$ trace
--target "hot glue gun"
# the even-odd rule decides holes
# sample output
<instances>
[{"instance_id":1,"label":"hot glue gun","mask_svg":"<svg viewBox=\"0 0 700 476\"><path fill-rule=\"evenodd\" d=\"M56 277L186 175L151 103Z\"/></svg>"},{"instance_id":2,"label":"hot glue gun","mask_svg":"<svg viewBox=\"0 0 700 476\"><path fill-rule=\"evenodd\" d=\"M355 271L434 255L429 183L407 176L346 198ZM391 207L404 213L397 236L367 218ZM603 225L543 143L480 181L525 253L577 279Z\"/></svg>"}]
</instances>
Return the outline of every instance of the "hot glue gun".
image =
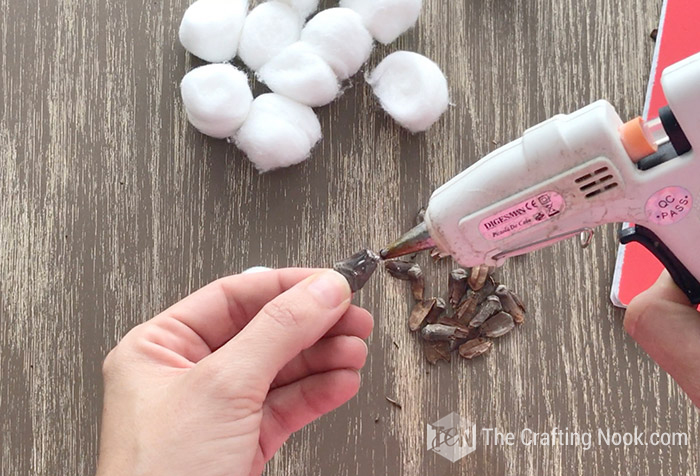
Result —
<instances>
[{"instance_id":1,"label":"hot glue gun","mask_svg":"<svg viewBox=\"0 0 700 476\"><path fill-rule=\"evenodd\" d=\"M700 253L691 243L700 239L700 160L700 107L700 53L667 68L662 75L662 86L669 105L659 110L659 117L646 122L638 117L624 124L610 103L600 100L569 115L558 115L526 131L522 137L486 156L435 191L430 199L423 222L381 252L382 258L387 259L434 247L451 256L463 266L490 265L500 266L508 258L533 251L570 237L590 238L596 225L614 222L632 222L636 225L621 230L621 243L638 242L650 250L666 267L676 283L696 305L700 302Z\"/></svg>"}]
</instances>

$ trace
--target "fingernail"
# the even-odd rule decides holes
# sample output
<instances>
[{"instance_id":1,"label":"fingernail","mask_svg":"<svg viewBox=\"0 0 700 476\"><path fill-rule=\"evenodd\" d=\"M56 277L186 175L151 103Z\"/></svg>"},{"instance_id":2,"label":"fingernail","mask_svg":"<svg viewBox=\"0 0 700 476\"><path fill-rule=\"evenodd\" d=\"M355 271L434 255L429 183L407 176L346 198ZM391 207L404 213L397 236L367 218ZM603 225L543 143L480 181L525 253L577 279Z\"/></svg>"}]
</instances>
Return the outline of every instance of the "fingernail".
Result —
<instances>
[{"instance_id":1,"label":"fingernail","mask_svg":"<svg viewBox=\"0 0 700 476\"><path fill-rule=\"evenodd\" d=\"M633 338L635 338L637 324L638 320L638 316L634 316L627 314L623 322L623 326L626 332Z\"/></svg>"},{"instance_id":2,"label":"fingernail","mask_svg":"<svg viewBox=\"0 0 700 476\"><path fill-rule=\"evenodd\" d=\"M318 303L327 308L334 309L348 300L351 296L350 289L346 279L338 273L334 271L325 271L318 274L311 282L308 287L309 292L314 296Z\"/></svg>"}]
</instances>

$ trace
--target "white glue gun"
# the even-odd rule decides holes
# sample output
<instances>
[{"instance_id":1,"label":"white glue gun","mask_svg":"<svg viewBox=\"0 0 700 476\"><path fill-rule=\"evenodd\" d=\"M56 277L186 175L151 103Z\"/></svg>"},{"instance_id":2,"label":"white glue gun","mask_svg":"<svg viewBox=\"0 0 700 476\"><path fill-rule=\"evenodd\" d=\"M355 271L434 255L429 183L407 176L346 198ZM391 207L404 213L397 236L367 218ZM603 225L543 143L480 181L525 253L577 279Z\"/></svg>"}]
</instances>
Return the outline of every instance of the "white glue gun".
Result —
<instances>
[{"instance_id":1,"label":"white glue gun","mask_svg":"<svg viewBox=\"0 0 700 476\"><path fill-rule=\"evenodd\" d=\"M691 243L700 239L700 203L696 203L700 190L700 157L694 150L700 150L700 53L665 69L661 81L669 105L659 110L659 118L645 122L639 117L624 124L612 106L607 101L599 101L569 115L558 115L526 131L523 137L491 153L435 191L426 210L424 222L380 253L386 259L433 247L450 255L463 266L500 265L508 258L533 251L573 236L592 236L593 228L604 223L629 221L637 225L621 231L620 240L624 243L636 241L648 248L666 267L677 284L696 305L700 300L700 254Z\"/></svg>"}]
</instances>

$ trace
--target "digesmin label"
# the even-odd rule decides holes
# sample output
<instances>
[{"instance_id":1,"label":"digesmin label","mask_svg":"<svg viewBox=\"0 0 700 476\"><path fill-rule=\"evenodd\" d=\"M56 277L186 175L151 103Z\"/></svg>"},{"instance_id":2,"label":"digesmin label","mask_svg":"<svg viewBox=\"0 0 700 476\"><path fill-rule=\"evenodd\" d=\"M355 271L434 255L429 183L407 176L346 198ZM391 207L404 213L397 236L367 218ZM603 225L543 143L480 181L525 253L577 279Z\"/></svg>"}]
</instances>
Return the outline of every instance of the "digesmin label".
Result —
<instances>
[{"instance_id":1,"label":"digesmin label","mask_svg":"<svg viewBox=\"0 0 700 476\"><path fill-rule=\"evenodd\" d=\"M546 221L556 216L563 211L565 203L563 197L559 194L551 191L542 193L519 203L488 217L481 221L479 228L480 232L486 239L494 241L502 239Z\"/></svg>"},{"instance_id":2,"label":"digesmin label","mask_svg":"<svg viewBox=\"0 0 700 476\"><path fill-rule=\"evenodd\" d=\"M684 218L692 208L692 196L689 191L682 187L674 186L661 189L654 194L647 200L645 209L647 218L653 223L663 225L670 225Z\"/></svg>"}]
</instances>

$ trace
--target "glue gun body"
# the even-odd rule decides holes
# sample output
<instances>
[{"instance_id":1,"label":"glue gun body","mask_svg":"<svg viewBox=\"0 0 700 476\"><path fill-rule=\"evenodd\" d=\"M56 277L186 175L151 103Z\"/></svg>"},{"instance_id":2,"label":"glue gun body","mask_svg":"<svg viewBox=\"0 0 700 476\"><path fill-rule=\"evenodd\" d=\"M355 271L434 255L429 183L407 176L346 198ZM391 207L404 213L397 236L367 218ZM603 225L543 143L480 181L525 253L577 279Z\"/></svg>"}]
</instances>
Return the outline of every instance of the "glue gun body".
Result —
<instances>
[{"instance_id":1,"label":"glue gun body","mask_svg":"<svg viewBox=\"0 0 700 476\"><path fill-rule=\"evenodd\" d=\"M662 83L669 105L660 111L660 118L645 123L639 118L624 124L610 103L599 101L569 115L559 115L526 131L522 138L502 147L480 160L434 192L426 209L425 224L434 244L464 266L500 265L508 258L539 249L564 239L589 233L602 223L633 222L635 226L623 230L620 237L623 242L639 241L659 258L692 301L700 301L700 256L692 243L700 238L700 157L696 151L700 149L700 57L699 53L671 67L663 72Z\"/></svg>"}]
</instances>

